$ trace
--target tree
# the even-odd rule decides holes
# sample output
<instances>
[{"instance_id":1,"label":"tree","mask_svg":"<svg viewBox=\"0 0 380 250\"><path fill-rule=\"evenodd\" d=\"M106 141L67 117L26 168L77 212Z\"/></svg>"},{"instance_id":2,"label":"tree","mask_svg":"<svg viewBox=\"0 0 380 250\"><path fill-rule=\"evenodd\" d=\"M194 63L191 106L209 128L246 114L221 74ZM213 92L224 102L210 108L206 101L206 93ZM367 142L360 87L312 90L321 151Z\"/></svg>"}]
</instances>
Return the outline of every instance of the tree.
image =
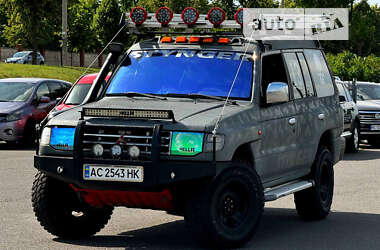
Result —
<instances>
[{"instance_id":1,"label":"tree","mask_svg":"<svg viewBox=\"0 0 380 250\"><path fill-rule=\"evenodd\" d=\"M121 15L121 10L119 5L118 0L102 0L98 8L94 17L93 24L93 30L95 31L98 40L104 48L109 42L116 34L120 30L119 23ZM125 41L125 31L122 31L117 39L119 41Z\"/></svg>"},{"instance_id":2,"label":"tree","mask_svg":"<svg viewBox=\"0 0 380 250\"><path fill-rule=\"evenodd\" d=\"M76 3L69 7L68 12L68 45L71 50L75 52L80 52L80 66L84 67L84 55L85 51L94 51L96 48L96 36L94 32L91 28L94 14L98 4L96 0L81 0L77 3Z\"/></svg>"},{"instance_id":3,"label":"tree","mask_svg":"<svg viewBox=\"0 0 380 250\"><path fill-rule=\"evenodd\" d=\"M4 45L6 44L6 40L4 34L3 35L4 26L6 26L8 22L8 19L3 5L0 1L0 46Z\"/></svg>"},{"instance_id":4,"label":"tree","mask_svg":"<svg viewBox=\"0 0 380 250\"><path fill-rule=\"evenodd\" d=\"M9 45L14 46L20 42L26 46L31 46L34 52L37 52L37 48L45 48L55 42L59 42L59 34L56 32L59 26L56 16L60 16L60 11L59 2L52 0L7 0L2 2L8 14L7 14L9 18L7 27L5 25L4 33L9 44ZM36 64L36 53L33 53L33 64Z\"/></svg>"}]
</instances>

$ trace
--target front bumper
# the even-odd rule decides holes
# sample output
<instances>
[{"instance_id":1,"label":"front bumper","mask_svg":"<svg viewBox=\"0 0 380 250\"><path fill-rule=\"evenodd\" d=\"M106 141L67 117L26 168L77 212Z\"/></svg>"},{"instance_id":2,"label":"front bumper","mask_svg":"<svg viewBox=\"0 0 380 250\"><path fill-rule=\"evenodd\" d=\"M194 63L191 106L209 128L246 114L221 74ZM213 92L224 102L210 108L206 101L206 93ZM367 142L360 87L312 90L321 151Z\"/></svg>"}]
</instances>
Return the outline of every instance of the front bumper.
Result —
<instances>
[{"instance_id":1,"label":"front bumper","mask_svg":"<svg viewBox=\"0 0 380 250\"><path fill-rule=\"evenodd\" d=\"M170 185L181 182L200 179L215 176L217 172L231 165L227 163L221 163L215 164L211 162L177 161L140 162L121 162L114 160L86 160L86 161L75 159L70 157L34 156L34 167L50 176L84 189L111 190L146 191L158 191L162 190ZM115 165L136 166L142 166L144 169L144 180L142 183L98 181L89 181L83 179L83 164ZM63 171L57 171L58 168Z\"/></svg>"}]
</instances>

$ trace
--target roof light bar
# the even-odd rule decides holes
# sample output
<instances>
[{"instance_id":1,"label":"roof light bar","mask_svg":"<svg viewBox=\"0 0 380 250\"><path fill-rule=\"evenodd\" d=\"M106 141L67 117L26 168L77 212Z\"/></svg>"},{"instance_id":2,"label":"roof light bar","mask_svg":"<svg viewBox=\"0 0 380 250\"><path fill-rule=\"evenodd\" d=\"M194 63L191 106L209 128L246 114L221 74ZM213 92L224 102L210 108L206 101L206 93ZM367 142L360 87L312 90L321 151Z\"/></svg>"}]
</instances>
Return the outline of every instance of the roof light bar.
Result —
<instances>
[{"instance_id":1,"label":"roof light bar","mask_svg":"<svg viewBox=\"0 0 380 250\"><path fill-rule=\"evenodd\" d=\"M214 42L214 38L212 37L205 37L204 39L203 37L202 43L213 43Z\"/></svg>"},{"instance_id":2,"label":"roof light bar","mask_svg":"<svg viewBox=\"0 0 380 250\"><path fill-rule=\"evenodd\" d=\"M218 41L219 44L229 44L229 38L219 38Z\"/></svg>"},{"instance_id":3,"label":"roof light bar","mask_svg":"<svg viewBox=\"0 0 380 250\"><path fill-rule=\"evenodd\" d=\"M210 9L207 15L207 18L209 21L211 23L216 27L220 26L223 22L225 20L226 14L223 9L222 9L218 7L213 7L215 8Z\"/></svg>"},{"instance_id":4,"label":"roof light bar","mask_svg":"<svg viewBox=\"0 0 380 250\"><path fill-rule=\"evenodd\" d=\"M157 11L155 15L157 21L163 25L168 25L172 19L173 17L173 12L167 7L160 7Z\"/></svg>"},{"instance_id":5,"label":"roof light bar","mask_svg":"<svg viewBox=\"0 0 380 250\"><path fill-rule=\"evenodd\" d=\"M198 20L199 18L199 14L197 10L195 8L191 7L188 7L184 9L181 15L181 17L184 23L190 26L195 24Z\"/></svg>"},{"instance_id":6,"label":"roof light bar","mask_svg":"<svg viewBox=\"0 0 380 250\"><path fill-rule=\"evenodd\" d=\"M243 23L243 8L239 8L241 9L238 9L234 16L235 19L237 23L241 25L242 27Z\"/></svg>"},{"instance_id":7,"label":"roof light bar","mask_svg":"<svg viewBox=\"0 0 380 250\"><path fill-rule=\"evenodd\" d=\"M171 43L173 41L172 37L164 37L161 39L161 43Z\"/></svg>"},{"instance_id":8,"label":"roof light bar","mask_svg":"<svg viewBox=\"0 0 380 250\"><path fill-rule=\"evenodd\" d=\"M134 7L130 13L130 18L136 25L140 25L144 23L147 18L148 13L147 13L145 9L141 7Z\"/></svg>"},{"instance_id":9,"label":"roof light bar","mask_svg":"<svg viewBox=\"0 0 380 250\"><path fill-rule=\"evenodd\" d=\"M189 39L189 43L199 43L200 41L200 37L190 37Z\"/></svg>"},{"instance_id":10,"label":"roof light bar","mask_svg":"<svg viewBox=\"0 0 380 250\"><path fill-rule=\"evenodd\" d=\"M179 36L181 37L176 37L176 38L175 42L178 43L186 43L187 42L187 38L183 36Z\"/></svg>"}]
</instances>

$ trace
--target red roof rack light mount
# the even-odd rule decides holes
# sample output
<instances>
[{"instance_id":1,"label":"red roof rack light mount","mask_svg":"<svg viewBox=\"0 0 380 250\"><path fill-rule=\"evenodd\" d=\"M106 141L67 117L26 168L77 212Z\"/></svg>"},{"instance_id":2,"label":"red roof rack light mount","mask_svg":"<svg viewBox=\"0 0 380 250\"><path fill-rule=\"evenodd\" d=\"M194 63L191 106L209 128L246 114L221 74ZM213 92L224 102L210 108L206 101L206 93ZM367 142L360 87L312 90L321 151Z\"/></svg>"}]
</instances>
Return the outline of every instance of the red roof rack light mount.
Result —
<instances>
[{"instance_id":1,"label":"red roof rack light mount","mask_svg":"<svg viewBox=\"0 0 380 250\"><path fill-rule=\"evenodd\" d=\"M234 16L235 19L237 23L241 25L242 27L243 23L243 17L244 19L243 12L243 8L239 8L241 9L238 9Z\"/></svg>"},{"instance_id":2,"label":"red roof rack light mount","mask_svg":"<svg viewBox=\"0 0 380 250\"><path fill-rule=\"evenodd\" d=\"M134 7L130 13L130 19L137 25L142 25L145 21L147 18L148 13L147 12L144 8L140 7Z\"/></svg>"},{"instance_id":3,"label":"red roof rack light mount","mask_svg":"<svg viewBox=\"0 0 380 250\"><path fill-rule=\"evenodd\" d=\"M211 23L216 27L220 26L224 21L226 16L226 14L224 10L218 7L215 7L210 9L207 15L207 18L209 21Z\"/></svg>"},{"instance_id":4,"label":"red roof rack light mount","mask_svg":"<svg viewBox=\"0 0 380 250\"><path fill-rule=\"evenodd\" d=\"M173 17L173 12L167 7L161 7L156 11L155 16L158 22L162 24L161 25L165 26L169 24Z\"/></svg>"},{"instance_id":5,"label":"red roof rack light mount","mask_svg":"<svg viewBox=\"0 0 380 250\"><path fill-rule=\"evenodd\" d=\"M191 7L188 7L184 9L181 15L181 19L182 19L184 23L190 26L195 25L199 18L199 13L195 8Z\"/></svg>"}]
</instances>

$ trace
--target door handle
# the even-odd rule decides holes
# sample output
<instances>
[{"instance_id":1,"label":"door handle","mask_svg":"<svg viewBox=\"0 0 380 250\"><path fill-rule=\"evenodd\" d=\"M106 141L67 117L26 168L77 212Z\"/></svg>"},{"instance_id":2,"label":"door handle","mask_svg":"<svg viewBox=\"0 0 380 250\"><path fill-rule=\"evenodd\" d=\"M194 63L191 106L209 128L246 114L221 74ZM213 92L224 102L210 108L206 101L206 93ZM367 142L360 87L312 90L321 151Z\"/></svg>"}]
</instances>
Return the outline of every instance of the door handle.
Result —
<instances>
[{"instance_id":1,"label":"door handle","mask_svg":"<svg viewBox=\"0 0 380 250\"><path fill-rule=\"evenodd\" d=\"M289 122L290 125L295 125L296 123L296 118L290 118L288 122Z\"/></svg>"},{"instance_id":2,"label":"door handle","mask_svg":"<svg viewBox=\"0 0 380 250\"><path fill-rule=\"evenodd\" d=\"M318 115L318 119L320 120L324 120L325 118L325 114L322 113Z\"/></svg>"}]
</instances>

